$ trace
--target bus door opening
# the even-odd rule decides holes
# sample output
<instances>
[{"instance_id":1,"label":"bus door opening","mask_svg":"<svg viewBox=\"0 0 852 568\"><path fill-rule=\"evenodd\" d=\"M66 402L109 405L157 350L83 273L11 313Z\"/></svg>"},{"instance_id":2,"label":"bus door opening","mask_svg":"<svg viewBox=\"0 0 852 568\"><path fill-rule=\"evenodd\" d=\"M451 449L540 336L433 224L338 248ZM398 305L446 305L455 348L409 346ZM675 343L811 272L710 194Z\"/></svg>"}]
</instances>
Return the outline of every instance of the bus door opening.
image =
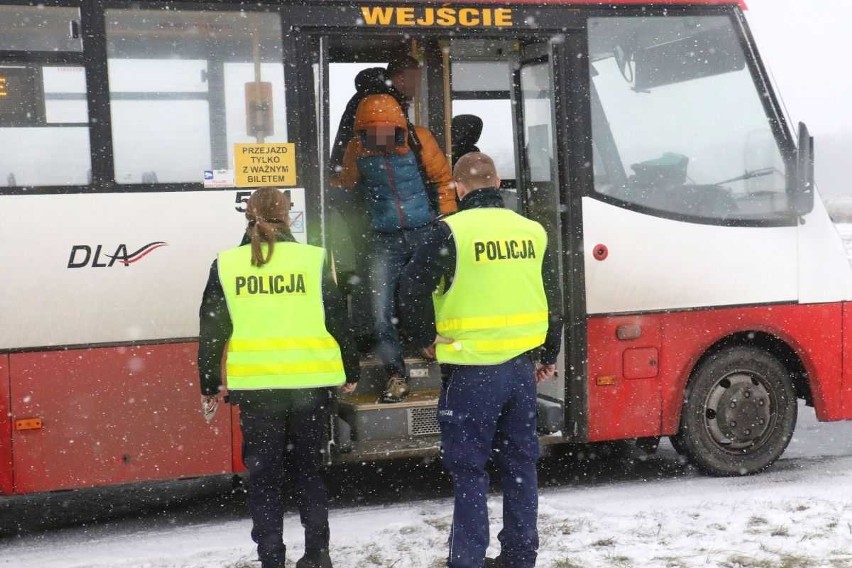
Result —
<instances>
[{"instance_id":1,"label":"bus door opening","mask_svg":"<svg viewBox=\"0 0 852 568\"><path fill-rule=\"evenodd\" d=\"M502 182L500 190L506 206L542 223L548 232L550 245L558 259L561 246L560 206L564 186L560 181L555 104L553 47L549 39L522 41L504 38L449 38L426 33L418 35L316 35L306 41L306 61L310 63L314 96L318 174L313 194L322 206L323 241L333 259L339 286L347 296L355 329L363 349L362 383L355 395L339 400L338 449L347 448L360 457L376 452L394 455L437 443L438 429L436 411L441 376L437 365L423 360L415 349L405 349L412 392L403 404L376 404L385 380L383 369L369 347L373 334L370 276L368 266L370 223L363 194L333 187L332 178L339 172L345 143L338 134L342 118L356 91L356 83L371 79L371 73L381 73L393 58L409 54L421 63L421 83L408 109L409 122L430 129L452 165L453 153L463 147L480 150L493 158ZM540 388L539 421L543 433L557 432L562 429L564 405L564 364L560 358L558 380ZM471 136L458 126L482 121L478 138L462 140L458 136Z\"/></svg>"}]
</instances>

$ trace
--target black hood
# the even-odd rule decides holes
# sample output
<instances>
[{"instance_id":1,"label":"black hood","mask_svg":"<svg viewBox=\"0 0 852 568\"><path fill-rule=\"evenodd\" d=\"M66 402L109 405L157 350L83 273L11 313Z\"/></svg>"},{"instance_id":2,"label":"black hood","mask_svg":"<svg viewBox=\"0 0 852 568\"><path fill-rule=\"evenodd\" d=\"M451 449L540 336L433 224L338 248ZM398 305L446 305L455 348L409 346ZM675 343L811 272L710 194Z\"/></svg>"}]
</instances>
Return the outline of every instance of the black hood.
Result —
<instances>
[{"instance_id":1,"label":"black hood","mask_svg":"<svg viewBox=\"0 0 852 568\"><path fill-rule=\"evenodd\" d=\"M452 120L452 143L454 148L462 149L474 147L478 142L483 130L483 120L477 116L469 114L457 115Z\"/></svg>"},{"instance_id":2,"label":"black hood","mask_svg":"<svg viewBox=\"0 0 852 568\"><path fill-rule=\"evenodd\" d=\"M366 69L358 73L355 78L355 84L356 90L360 95L379 94L386 93L388 90L387 81L384 68L379 67L375 67Z\"/></svg>"}]
</instances>

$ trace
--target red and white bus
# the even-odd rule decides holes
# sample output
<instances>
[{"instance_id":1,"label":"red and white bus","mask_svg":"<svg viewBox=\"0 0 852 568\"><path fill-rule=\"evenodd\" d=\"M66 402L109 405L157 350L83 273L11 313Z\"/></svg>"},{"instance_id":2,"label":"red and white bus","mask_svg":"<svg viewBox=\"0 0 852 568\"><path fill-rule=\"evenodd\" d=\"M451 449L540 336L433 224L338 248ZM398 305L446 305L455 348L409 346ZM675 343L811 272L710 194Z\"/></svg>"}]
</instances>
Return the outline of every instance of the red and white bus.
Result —
<instances>
[{"instance_id":1,"label":"red and white bus","mask_svg":"<svg viewBox=\"0 0 852 568\"><path fill-rule=\"evenodd\" d=\"M200 415L196 357L199 301L215 252L238 243L244 228L243 205L253 185L270 183L290 190L295 203L292 224L297 238L329 248L342 284L352 282L354 252L344 230L347 220L330 207L328 152L357 71L386 64L396 53L411 53L424 63L423 81L410 118L432 129L449 153L452 115L477 114L485 123L479 147L496 159L507 205L543 223L560 252L566 331L558 381L540 387L539 422L543 444L672 437L676 448L709 473L733 475L760 471L781 456L794 430L798 398L812 404L820 421L852 419L852 304L852 271L839 238L813 186L812 139L786 120L748 29L742 2L724 0L391 2L277 1L48 0L42 3L1 0L0 13L0 260L4 269L0 320L0 495L240 472L238 411L220 412L209 426ZM374 359L364 357L365 381L353 397L340 399L329 432L330 462L436 453L436 397L440 379L435 365L410 359L414 394L402 405L377 405ZM262 143L289 149L286 176L235 161L235 145Z\"/></svg>"}]
</instances>

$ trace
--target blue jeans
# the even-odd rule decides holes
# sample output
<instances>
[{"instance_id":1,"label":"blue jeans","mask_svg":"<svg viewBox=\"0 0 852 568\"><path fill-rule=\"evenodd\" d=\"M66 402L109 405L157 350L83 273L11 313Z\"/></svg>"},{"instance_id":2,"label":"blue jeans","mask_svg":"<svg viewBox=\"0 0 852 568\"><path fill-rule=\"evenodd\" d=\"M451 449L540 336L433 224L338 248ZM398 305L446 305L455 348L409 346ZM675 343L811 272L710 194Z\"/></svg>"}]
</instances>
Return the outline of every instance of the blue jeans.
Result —
<instances>
[{"instance_id":1,"label":"blue jeans","mask_svg":"<svg viewBox=\"0 0 852 568\"><path fill-rule=\"evenodd\" d=\"M521 355L505 363L491 366L448 366L449 373L443 384L438 408L441 433L441 455L443 464L452 476L455 493L453 521L450 537L448 566L452 568L482 568L489 541L489 525L487 507L489 480L485 467L490 457L498 467L503 487L503 528L498 537L504 564L513 568L531 568L535 566L539 542L537 528L538 493L536 464L539 454L536 426L536 389L533 363L528 355Z\"/></svg>"},{"instance_id":2,"label":"blue jeans","mask_svg":"<svg viewBox=\"0 0 852 568\"><path fill-rule=\"evenodd\" d=\"M396 316L396 294L401 273L412 257L416 249L428 239L432 231L431 224L419 228L386 233L374 232L372 241L371 268L370 280L373 290L373 305L378 354L389 376L396 375L405 376L405 368L399 334L396 324L399 320Z\"/></svg>"}]
</instances>

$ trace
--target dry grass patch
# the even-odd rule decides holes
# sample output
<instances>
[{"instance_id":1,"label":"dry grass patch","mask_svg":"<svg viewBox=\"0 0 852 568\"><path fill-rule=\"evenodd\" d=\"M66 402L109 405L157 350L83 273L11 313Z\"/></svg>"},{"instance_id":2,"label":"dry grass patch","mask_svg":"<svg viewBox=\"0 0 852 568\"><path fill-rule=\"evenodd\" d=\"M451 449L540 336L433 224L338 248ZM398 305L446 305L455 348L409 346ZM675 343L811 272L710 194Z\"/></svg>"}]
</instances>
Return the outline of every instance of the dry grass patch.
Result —
<instances>
[{"instance_id":1,"label":"dry grass patch","mask_svg":"<svg viewBox=\"0 0 852 568\"><path fill-rule=\"evenodd\" d=\"M611 566L619 568L626 568L632 565L632 561L629 557L622 555L611 555L606 557Z\"/></svg>"},{"instance_id":2,"label":"dry grass patch","mask_svg":"<svg viewBox=\"0 0 852 568\"><path fill-rule=\"evenodd\" d=\"M560 559L562 560L557 560L552 564L553 568L586 568L579 564L572 560L568 559Z\"/></svg>"}]
</instances>

